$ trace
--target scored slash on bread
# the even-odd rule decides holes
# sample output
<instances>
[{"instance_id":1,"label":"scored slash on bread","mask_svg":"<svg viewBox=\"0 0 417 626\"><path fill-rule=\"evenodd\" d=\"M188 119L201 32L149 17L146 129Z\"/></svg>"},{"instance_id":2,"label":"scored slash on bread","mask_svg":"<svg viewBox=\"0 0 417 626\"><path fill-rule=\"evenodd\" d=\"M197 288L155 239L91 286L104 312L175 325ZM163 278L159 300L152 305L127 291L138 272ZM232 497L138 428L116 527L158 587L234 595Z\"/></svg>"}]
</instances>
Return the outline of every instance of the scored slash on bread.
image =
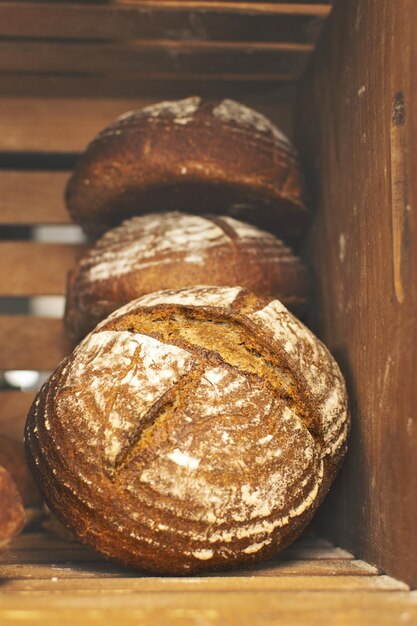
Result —
<instances>
[{"instance_id":1,"label":"scored slash on bread","mask_svg":"<svg viewBox=\"0 0 417 626\"><path fill-rule=\"evenodd\" d=\"M233 100L207 101L195 96L182 100L158 103L123 115L97 135L80 158L66 188L66 203L73 220L90 233L99 234L132 216L146 213L177 210L196 214L213 213L230 215L272 231L285 241L292 243L298 240L305 230L310 215L305 203L305 193L295 150L280 130L262 114Z\"/></svg>"},{"instance_id":2,"label":"scored slash on bread","mask_svg":"<svg viewBox=\"0 0 417 626\"><path fill-rule=\"evenodd\" d=\"M37 396L25 425L28 458L48 505L76 536L102 553L134 567L158 573L180 574L228 568L262 559L285 547L301 533L326 493L344 455L349 421L345 386L339 368L323 344L277 300L258 297L238 287L200 287L149 294L112 313L62 363Z\"/></svg>"},{"instance_id":3,"label":"scored slash on bread","mask_svg":"<svg viewBox=\"0 0 417 626\"><path fill-rule=\"evenodd\" d=\"M204 284L224 286L238 284L259 295L268 295L280 299L285 305L299 313L305 311L308 295L308 278L306 268L300 259L278 239L271 234L227 216L199 216L174 212L132 218L102 236L71 272L68 280L65 319L66 328L73 339L79 340L111 312L131 300L150 292L171 288L175 289Z\"/></svg>"}]
</instances>

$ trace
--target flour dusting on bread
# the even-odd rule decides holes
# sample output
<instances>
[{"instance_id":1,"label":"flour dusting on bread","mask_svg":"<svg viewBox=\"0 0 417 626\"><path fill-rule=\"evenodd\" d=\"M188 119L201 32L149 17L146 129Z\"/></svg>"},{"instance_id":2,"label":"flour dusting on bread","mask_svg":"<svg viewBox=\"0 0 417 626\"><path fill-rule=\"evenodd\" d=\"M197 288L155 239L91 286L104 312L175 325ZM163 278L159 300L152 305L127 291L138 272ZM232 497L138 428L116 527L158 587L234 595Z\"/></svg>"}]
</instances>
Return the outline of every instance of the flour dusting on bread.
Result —
<instances>
[{"instance_id":1,"label":"flour dusting on bread","mask_svg":"<svg viewBox=\"0 0 417 626\"><path fill-rule=\"evenodd\" d=\"M224 122L232 122L242 126L251 128L254 132L263 133L267 133L273 136L276 141L283 144L288 147L289 141L282 131L265 116L259 112L252 109L236 101L229 99L225 99L213 109L213 116Z\"/></svg>"}]
</instances>

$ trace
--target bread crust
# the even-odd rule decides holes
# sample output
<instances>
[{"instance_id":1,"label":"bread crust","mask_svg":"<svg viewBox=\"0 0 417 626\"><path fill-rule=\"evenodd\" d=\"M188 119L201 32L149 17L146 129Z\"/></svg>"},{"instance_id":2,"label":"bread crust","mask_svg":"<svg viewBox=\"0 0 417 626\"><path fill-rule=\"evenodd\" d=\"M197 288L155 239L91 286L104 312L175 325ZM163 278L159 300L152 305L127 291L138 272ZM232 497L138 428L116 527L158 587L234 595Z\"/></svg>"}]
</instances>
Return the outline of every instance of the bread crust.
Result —
<instances>
[{"instance_id":1,"label":"bread crust","mask_svg":"<svg viewBox=\"0 0 417 626\"><path fill-rule=\"evenodd\" d=\"M42 500L26 461L23 445L23 441L16 441L4 435L0 435L0 465L6 469L12 477L16 484L24 505L25 509L40 509L42 505Z\"/></svg>"},{"instance_id":2,"label":"bread crust","mask_svg":"<svg viewBox=\"0 0 417 626\"><path fill-rule=\"evenodd\" d=\"M63 362L41 390L31 408L26 425L26 445L29 462L50 509L81 540L122 563L151 572L167 574L186 574L237 567L267 558L293 541L305 528L328 489L345 453L349 419L345 386L339 368L323 344L277 300L257 297L238 287L198 287L150 294L126 305L108 317Z\"/></svg>"},{"instance_id":3,"label":"bread crust","mask_svg":"<svg viewBox=\"0 0 417 626\"><path fill-rule=\"evenodd\" d=\"M126 218L145 213L178 210L197 214L212 213L227 214L270 230L286 241L295 242L304 231L310 215L305 204L303 185L295 151L284 134L263 115L233 100L210 102L195 96L180 101L164 102L122 115L112 124L97 135L80 158L68 183L65 196L68 209L74 221L82 226L86 232L96 235L118 224Z\"/></svg>"},{"instance_id":4,"label":"bread crust","mask_svg":"<svg viewBox=\"0 0 417 626\"><path fill-rule=\"evenodd\" d=\"M261 296L271 296L279 299L288 307L299 314L305 312L308 295L308 276L304 264L289 248L271 234L227 216L197 216L176 212L131 218L105 234L79 262L68 278L65 317L65 326L70 336L77 342L111 312L130 301L147 293L167 289L176 289L198 285L203 283L217 286L240 285Z\"/></svg>"},{"instance_id":5,"label":"bread crust","mask_svg":"<svg viewBox=\"0 0 417 626\"><path fill-rule=\"evenodd\" d=\"M25 522L25 513L20 495L17 486L9 472L0 464L0 500L1 504L0 509L0 549L5 545L16 535L22 530Z\"/></svg>"}]
</instances>

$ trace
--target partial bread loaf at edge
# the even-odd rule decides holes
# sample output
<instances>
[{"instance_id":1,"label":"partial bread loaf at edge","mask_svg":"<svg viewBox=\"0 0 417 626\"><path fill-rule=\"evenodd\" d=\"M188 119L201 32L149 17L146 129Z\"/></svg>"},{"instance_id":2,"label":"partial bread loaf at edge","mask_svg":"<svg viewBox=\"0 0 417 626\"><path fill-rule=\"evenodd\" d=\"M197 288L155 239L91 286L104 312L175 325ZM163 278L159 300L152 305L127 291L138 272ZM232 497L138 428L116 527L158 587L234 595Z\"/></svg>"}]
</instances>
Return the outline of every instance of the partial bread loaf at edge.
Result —
<instances>
[{"instance_id":1,"label":"partial bread loaf at edge","mask_svg":"<svg viewBox=\"0 0 417 626\"><path fill-rule=\"evenodd\" d=\"M175 289L204 284L217 286L240 285L259 295L276 297L291 309L299 313L305 311L308 294L308 280L306 268L298 257L271 234L227 216L198 216L174 212L131 218L118 227L107 232L78 263L77 267L69 276L66 301L65 326L73 339L80 340L111 312L130 301L147 293L167 289Z\"/></svg>"},{"instance_id":2,"label":"partial bread loaf at edge","mask_svg":"<svg viewBox=\"0 0 417 626\"><path fill-rule=\"evenodd\" d=\"M91 234L101 233L129 217L146 213L177 210L197 214L212 213L227 214L272 231L285 241L294 242L304 231L310 216L305 204L303 184L295 151L283 133L263 115L233 100L205 101L195 96L182 100L158 103L123 115L97 135L80 158L68 183L66 191L66 203L73 220Z\"/></svg>"},{"instance_id":3,"label":"partial bread loaf at edge","mask_svg":"<svg viewBox=\"0 0 417 626\"><path fill-rule=\"evenodd\" d=\"M22 500L17 487L10 473L4 467L0 465L0 549L7 545L10 540L22 530L25 522L25 513Z\"/></svg>"},{"instance_id":4,"label":"partial bread loaf at edge","mask_svg":"<svg viewBox=\"0 0 417 626\"><path fill-rule=\"evenodd\" d=\"M337 364L322 343L277 300L259 298L238 287L199 287L148 294L113 313L94 330L58 368L41 390L31 408L25 428L28 460L49 507L80 540L125 564L156 573L183 574L237 567L269 557L298 537L324 497L344 455L349 422L345 385Z\"/></svg>"},{"instance_id":5,"label":"partial bread loaf at edge","mask_svg":"<svg viewBox=\"0 0 417 626\"><path fill-rule=\"evenodd\" d=\"M42 504L42 499L28 467L24 452L23 441L17 441L6 436L0 434L0 465L4 467L9 473L16 484L24 505L25 509L36 509L40 511ZM34 516L31 513L30 517Z\"/></svg>"}]
</instances>

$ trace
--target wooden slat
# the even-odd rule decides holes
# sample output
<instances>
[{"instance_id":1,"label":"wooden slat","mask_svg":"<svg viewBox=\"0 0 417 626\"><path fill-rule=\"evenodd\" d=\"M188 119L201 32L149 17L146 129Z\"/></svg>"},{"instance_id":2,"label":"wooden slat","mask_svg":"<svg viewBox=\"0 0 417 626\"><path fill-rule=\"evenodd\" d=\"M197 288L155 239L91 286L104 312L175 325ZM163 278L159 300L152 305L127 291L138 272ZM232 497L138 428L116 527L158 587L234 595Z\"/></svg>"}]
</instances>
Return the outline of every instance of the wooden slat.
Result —
<instances>
[{"instance_id":1,"label":"wooden slat","mask_svg":"<svg viewBox=\"0 0 417 626\"><path fill-rule=\"evenodd\" d=\"M229 40L250 40L254 38L266 41L312 42L316 39L323 19L329 12L329 5L263 3L191 2L187 1L169 2L165 0L150 0L142 2L119 2L98 6L57 2L51 3L0 2L0 36L93 39L132 39Z\"/></svg>"},{"instance_id":2,"label":"wooden slat","mask_svg":"<svg viewBox=\"0 0 417 626\"><path fill-rule=\"evenodd\" d=\"M58 94L63 98L151 98L155 101L182 98L192 94L196 94L211 98L219 98L252 99L255 103L267 99L278 107L283 103L292 102L296 84L282 81L266 80L259 74L252 74L247 80L241 76L228 77L224 76L213 77L209 75L205 77L200 76L194 80L178 77L174 80L169 77L163 80L155 78L133 80L128 76L113 76L111 80L104 76L36 75L28 73L1 74L1 95L11 97L33 97L54 98Z\"/></svg>"},{"instance_id":3,"label":"wooden slat","mask_svg":"<svg viewBox=\"0 0 417 626\"><path fill-rule=\"evenodd\" d=\"M23 170L17 171L0 170L0 224L42 224L46 223L59 224L70 223L70 218L64 206L63 197L64 189L70 172L36 171Z\"/></svg>"},{"instance_id":4,"label":"wooden slat","mask_svg":"<svg viewBox=\"0 0 417 626\"><path fill-rule=\"evenodd\" d=\"M92 594L76 597L70 594L66 597L49 593L32 594L24 598L19 594L7 593L0 597L0 615L10 624L43 624L48 625L99 624L105 626L112 624L122 624L126 626L165 626L169 624L185 626L203 625L208 626L266 626L291 624L291 626L319 626L325 624L344 626L355 624L362 626L391 626L404 623L414 624L417 617L417 598L412 594L403 591L380 593L363 591L349 594L343 591L333 591L318 593L314 591L247 591L244 595L240 591L210 592L189 591L121 595Z\"/></svg>"},{"instance_id":5,"label":"wooden slat","mask_svg":"<svg viewBox=\"0 0 417 626\"><path fill-rule=\"evenodd\" d=\"M23 439L23 432L27 414L35 395L35 393L11 391L0 391L0 433L5 434L19 441Z\"/></svg>"},{"instance_id":6,"label":"wooden slat","mask_svg":"<svg viewBox=\"0 0 417 626\"><path fill-rule=\"evenodd\" d=\"M65 595L70 594L84 595L93 593L98 595L111 594L130 594L139 592L200 591L212 592L233 591L272 591L284 590L290 592L301 590L321 592L332 591L342 591L346 592L361 591L393 592L398 591L407 591L407 586L403 583L387 576L330 576L326 575L318 576L309 576L245 577L241 576L203 577L182 579L174 578L123 578L107 579L103 578L77 579L63 579L58 576L55 584L49 579L8 579L2 583L1 590L8 593L13 592L46 592Z\"/></svg>"},{"instance_id":7,"label":"wooden slat","mask_svg":"<svg viewBox=\"0 0 417 626\"><path fill-rule=\"evenodd\" d=\"M95 134L124 112L151 104L156 99L110 99L102 100L98 103L96 99L86 98L0 98L0 152L76 153L82 151ZM287 105L276 106L260 105L257 109L268 115L287 132L290 124L291 111ZM27 216L30 206L25 202L20 208ZM62 201L60 189L59 201ZM243 101L250 105L251 101ZM186 92L185 96L191 94Z\"/></svg>"},{"instance_id":8,"label":"wooden slat","mask_svg":"<svg viewBox=\"0 0 417 626\"><path fill-rule=\"evenodd\" d=\"M33 242L9 241L1 241L0 246L0 295L5 296L40 295L59 295L65 293L66 276L69 269L73 267L77 259L82 253L85 248L81 245L71 244L60 244Z\"/></svg>"},{"instance_id":9,"label":"wooden slat","mask_svg":"<svg viewBox=\"0 0 417 626\"><path fill-rule=\"evenodd\" d=\"M60 319L14 315L12 316L0 316L0 369L23 369L47 371L55 369L62 358L71 351L71 345L66 336Z\"/></svg>"},{"instance_id":10,"label":"wooden slat","mask_svg":"<svg viewBox=\"0 0 417 626\"><path fill-rule=\"evenodd\" d=\"M336 576L341 575L364 576L378 573L376 568L362 561L350 560L327 560L315 561L303 560L275 563L267 562L255 567L230 571L229 576L259 576L264 577L309 575L310 576ZM133 570L128 570L114 563L106 562L71 564L66 564L61 561L54 564L0 564L0 578L5 579L24 579L28 578L49 579L53 576L58 576L62 578L113 578L118 577L127 578L134 577L139 574Z\"/></svg>"},{"instance_id":11,"label":"wooden slat","mask_svg":"<svg viewBox=\"0 0 417 626\"><path fill-rule=\"evenodd\" d=\"M167 73L173 76L183 74L218 75L222 74L241 75L259 74L260 67L263 75L285 76L287 80L296 80L303 71L311 46L307 45L261 44L202 43L186 42L178 44L164 41L156 42L132 42L128 44L85 44L79 43L0 41L0 73L27 72L58 74L85 74L113 76L130 75L131 77L146 78L156 74Z\"/></svg>"},{"instance_id":12,"label":"wooden slat","mask_svg":"<svg viewBox=\"0 0 417 626\"><path fill-rule=\"evenodd\" d=\"M341 363L350 391L353 423L349 452L339 480L328 503L325 527L337 543L379 566L384 571L417 587L417 387L416 383L417 361L417 120L414 112L417 99L417 41L414 28L417 18L417 3L413 0L401 1L401 10L390 0L352 0L337 3L308 75L299 118L300 146L317 200L317 213L311 237L310 259L316 278L316 329Z\"/></svg>"},{"instance_id":13,"label":"wooden slat","mask_svg":"<svg viewBox=\"0 0 417 626\"><path fill-rule=\"evenodd\" d=\"M117 618L117 623L150 625L171 623L216 626L249 624L255 626L282 624L317 626L329 623L342 626L359 623L363 626L388 625L410 621L417 615L417 600L404 583L378 574L375 568L363 562L345 558L347 554L310 532L302 537L273 561L233 572L181 578L148 576L98 558L96 554L76 542L65 541L48 533L37 532L18 536L0 557L0 619L26 624L54 624L54 620L69 626L81 619L83 624L109 623ZM308 561L303 558L315 549L318 560ZM332 555L332 559L320 560L323 550Z\"/></svg>"}]
</instances>

